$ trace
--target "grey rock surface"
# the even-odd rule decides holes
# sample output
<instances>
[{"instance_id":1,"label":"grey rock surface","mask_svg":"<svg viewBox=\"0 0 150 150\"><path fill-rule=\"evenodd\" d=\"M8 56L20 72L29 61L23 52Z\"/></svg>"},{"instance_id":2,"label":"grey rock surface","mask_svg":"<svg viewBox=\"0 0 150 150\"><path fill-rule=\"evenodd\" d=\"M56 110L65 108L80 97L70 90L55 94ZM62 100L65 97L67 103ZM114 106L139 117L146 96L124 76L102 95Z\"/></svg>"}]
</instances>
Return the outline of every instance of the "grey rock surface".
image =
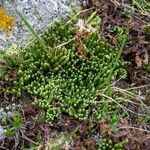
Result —
<instances>
[{"instance_id":1,"label":"grey rock surface","mask_svg":"<svg viewBox=\"0 0 150 150\"><path fill-rule=\"evenodd\" d=\"M0 125L0 140L2 140L5 136L4 137L5 132L4 134L5 130L6 129L2 129L4 128Z\"/></svg>"},{"instance_id":2,"label":"grey rock surface","mask_svg":"<svg viewBox=\"0 0 150 150\"><path fill-rule=\"evenodd\" d=\"M44 30L50 22L58 20L62 17L66 16L71 10L71 7L74 6L79 6L79 1L77 0L13 0L14 3L21 13L23 13L26 17L30 23L36 30L36 31L40 32L40 33L44 31ZM15 16L15 20L17 24L17 26L13 28L13 32L9 38L7 37L6 36L4 32L0 29L0 48L5 49L6 49L13 43L21 44L28 40L29 39L30 39L31 34L25 26L19 17L16 13L12 6L9 4L7 0L1 0L0 2L0 6L1 6L11 15Z\"/></svg>"},{"instance_id":3,"label":"grey rock surface","mask_svg":"<svg viewBox=\"0 0 150 150\"><path fill-rule=\"evenodd\" d=\"M3 118L7 117L11 117L16 113L18 108L21 108L21 106L22 105L18 104L12 103L14 104L8 105L9 106L5 107L5 109L2 107L0 107L0 125L1 123Z\"/></svg>"}]
</instances>

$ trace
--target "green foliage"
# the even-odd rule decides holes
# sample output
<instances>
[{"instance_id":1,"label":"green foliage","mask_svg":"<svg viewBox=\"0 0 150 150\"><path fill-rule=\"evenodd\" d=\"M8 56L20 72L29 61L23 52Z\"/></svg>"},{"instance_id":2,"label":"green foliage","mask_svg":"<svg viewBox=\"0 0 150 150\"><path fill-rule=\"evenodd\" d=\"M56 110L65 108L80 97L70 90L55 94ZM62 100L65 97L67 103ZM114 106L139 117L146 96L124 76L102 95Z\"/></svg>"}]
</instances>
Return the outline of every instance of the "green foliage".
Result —
<instances>
[{"instance_id":1,"label":"green foliage","mask_svg":"<svg viewBox=\"0 0 150 150\"><path fill-rule=\"evenodd\" d=\"M134 5L139 9L142 11L149 12L150 12L150 2L149 4L148 0L132 0L133 5Z\"/></svg>"},{"instance_id":2,"label":"green foliage","mask_svg":"<svg viewBox=\"0 0 150 150\"><path fill-rule=\"evenodd\" d=\"M48 122L52 121L59 116L63 114L67 114L71 116L80 120L86 120L91 114L95 119L99 119L103 110L104 111L107 110L106 103L104 100L102 111L101 111L101 106L97 106L97 96L98 92L106 86L106 81L109 77L110 83L117 77L123 77L126 73L124 67L125 63L119 59L121 51L119 51L113 47L104 39L99 35L99 28L100 18L92 16L88 21L84 21L83 25L85 29L81 32L79 27L76 26L71 23L65 24L65 20L56 23L50 27L43 37L47 44L49 48L47 51L43 51L38 41L33 45L27 49L25 49L25 52L22 52L23 60L19 67L17 71L17 80L15 81L10 93L20 96L22 91L26 91L35 99L34 103L41 107L45 112L45 116ZM123 49L124 44L123 42L122 46L121 50ZM90 32L85 31L90 28Z\"/></svg>"},{"instance_id":3,"label":"green foliage","mask_svg":"<svg viewBox=\"0 0 150 150\"><path fill-rule=\"evenodd\" d=\"M146 65L148 66L144 66L144 70L146 70L149 74L150 72L150 65Z\"/></svg>"},{"instance_id":4,"label":"green foliage","mask_svg":"<svg viewBox=\"0 0 150 150\"><path fill-rule=\"evenodd\" d=\"M126 142L115 143L110 139L111 140L107 140L106 138L103 138L100 143L98 150L123 150L124 148L123 147L125 143Z\"/></svg>"},{"instance_id":5,"label":"green foliage","mask_svg":"<svg viewBox=\"0 0 150 150\"><path fill-rule=\"evenodd\" d=\"M99 134L98 133L95 137L96 143L98 147L98 150L123 150L124 149L124 145L128 142L125 140L126 141L122 141L118 143L114 142L113 140L109 138L109 139Z\"/></svg>"},{"instance_id":6,"label":"green foliage","mask_svg":"<svg viewBox=\"0 0 150 150\"><path fill-rule=\"evenodd\" d=\"M21 116L19 114L14 116L13 115L12 119L9 120L10 124L17 129L19 129L23 128L23 122Z\"/></svg>"},{"instance_id":7,"label":"green foliage","mask_svg":"<svg viewBox=\"0 0 150 150\"><path fill-rule=\"evenodd\" d=\"M150 34L150 23L145 26L144 25L144 29L147 34Z\"/></svg>"},{"instance_id":8,"label":"green foliage","mask_svg":"<svg viewBox=\"0 0 150 150\"><path fill-rule=\"evenodd\" d=\"M135 10L133 9L128 9L130 10L127 9L123 11L122 14L126 19L128 19L132 18L135 12Z\"/></svg>"},{"instance_id":9,"label":"green foliage","mask_svg":"<svg viewBox=\"0 0 150 150\"><path fill-rule=\"evenodd\" d=\"M7 128L5 134L6 137L10 139L11 139L15 136L18 131L24 129L24 126L22 118L20 114L17 114L12 117L10 118L7 118L7 122L10 126L10 128Z\"/></svg>"},{"instance_id":10,"label":"green foliage","mask_svg":"<svg viewBox=\"0 0 150 150\"><path fill-rule=\"evenodd\" d=\"M8 128L5 133L5 136L9 139L11 139L15 136L16 132L14 128Z\"/></svg>"},{"instance_id":11,"label":"green foliage","mask_svg":"<svg viewBox=\"0 0 150 150\"><path fill-rule=\"evenodd\" d=\"M13 68L17 68L19 63L19 62L18 58L16 61L16 56L14 56L10 55L3 50L0 50L0 79L6 78L5 79L7 78L8 79L7 75L8 77L8 71Z\"/></svg>"},{"instance_id":12,"label":"green foliage","mask_svg":"<svg viewBox=\"0 0 150 150\"><path fill-rule=\"evenodd\" d=\"M118 26L115 26L113 30L115 34L115 36L118 42L118 44L122 44L122 43L125 37L126 41L127 39L127 31L122 28Z\"/></svg>"}]
</instances>

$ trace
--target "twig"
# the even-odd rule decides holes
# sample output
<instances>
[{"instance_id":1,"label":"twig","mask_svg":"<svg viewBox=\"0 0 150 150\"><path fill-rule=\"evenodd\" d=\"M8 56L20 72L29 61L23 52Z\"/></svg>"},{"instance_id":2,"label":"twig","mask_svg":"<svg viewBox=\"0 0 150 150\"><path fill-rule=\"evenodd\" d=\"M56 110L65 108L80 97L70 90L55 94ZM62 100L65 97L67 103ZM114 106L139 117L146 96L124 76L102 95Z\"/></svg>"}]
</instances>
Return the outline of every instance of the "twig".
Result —
<instances>
[{"instance_id":1,"label":"twig","mask_svg":"<svg viewBox=\"0 0 150 150\"><path fill-rule=\"evenodd\" d=\"M0 149L3 150L11 150L2 146L0 146Z\"/></svg>"},{"instance_id":2,"label":"twig","mask_svg":"<svg viewBox=\"0 0 150 150\"><path fill-rule=\"evenodd\" d=\"M26 136L24 135L26 134L22 133L22 138L34 144L35 145L39 145L39 144L30 139Z\"/></svg>"},{"instance_id":3,"label":"twig","mask_svg":"<svg viewBox=\"0 0 150 150\"><path fill-rule=\"evenodd\" d=\"M16 150L18 148L19 142L19 135L20 135L18 130L14 138L15 142L15 144L12 149L12 150Z\"/></svg>"}]
</instances>

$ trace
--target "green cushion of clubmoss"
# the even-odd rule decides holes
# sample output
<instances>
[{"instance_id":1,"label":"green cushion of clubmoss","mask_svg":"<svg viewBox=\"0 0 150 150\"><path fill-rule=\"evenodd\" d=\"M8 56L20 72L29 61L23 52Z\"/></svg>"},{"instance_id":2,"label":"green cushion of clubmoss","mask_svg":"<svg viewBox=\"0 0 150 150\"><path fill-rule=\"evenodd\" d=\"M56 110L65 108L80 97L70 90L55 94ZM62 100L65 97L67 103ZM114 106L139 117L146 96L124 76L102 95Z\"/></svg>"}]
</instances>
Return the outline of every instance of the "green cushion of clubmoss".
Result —
<instances>
[{"instance_id":1,"label":"green cushion of clubmoss","mask_svg":"<svg viewBox=\"0 0 150 150\"><path fill-rule=\"evenodd\" d=\"M22 53L22 62L19 67L17 71L17 79L14 83L11 93L20 96L21 92L25 90L35 99L35 103L42 108L45 112L46 119L50 122L62 114L67 114L71 116L80 120L85 120L91 115L95 118L100 118L101 114L100 107L96 106L97 95L99 91L104 87L100 86L103 85L111 70L114 64L113 63L117 56L118 50L112 46L104 39L99 35L99 28L94 32L87 34L85 40L82 41L82 51L84 52L84 56L79 56L78 52L80 45L76 40L72 40L78 32L76 26L72 23L65 24L65 21L62 20L49 27L48 31L43 35L44 40L45 40L48 47L48 51L43 51L39 43L37 42ZM119 60L112 75L112 81L117 77L124 76L126 72L124 68L125 63L121 60ZM97 16L91 23L94 27L99 26L100 20ZM61 47L57 45L70 41L69 43Z\"/></svg>"},{"instance_id":2,"label":"green cushion of clubmoss","mask_svg":"<svg viewBox=\"0 0 150 150\"><path fill-rule=\"evenodd\" d=\"M114 143L110 138L110 140L103 138L100 142L99 147L98 145L98 150L123 150L124 148L125 141L124 143L124 141L119 143Z\"/></svg>"}]
</instances>

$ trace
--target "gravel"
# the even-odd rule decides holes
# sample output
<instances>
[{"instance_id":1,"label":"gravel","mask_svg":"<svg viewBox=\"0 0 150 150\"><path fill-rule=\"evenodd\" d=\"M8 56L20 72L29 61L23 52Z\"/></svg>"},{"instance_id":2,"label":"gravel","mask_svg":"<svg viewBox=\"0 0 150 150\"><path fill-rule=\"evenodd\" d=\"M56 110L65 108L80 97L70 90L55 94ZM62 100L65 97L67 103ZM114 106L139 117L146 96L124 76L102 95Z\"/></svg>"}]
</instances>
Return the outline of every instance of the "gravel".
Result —
<instances>
[{"instance_id":1,"label":"gravel","mask_svg":"<svg viewBox=\"0 0 150 150\"><path fill-rule=\"evenodd\" d=\"M77 0L13 0L16 6L26 17L32 26L40 33L42 33L46 28L48 24L54 21L58 20L62 17L64 17L69 14L70 11L72 6L77 7L79 6L79 1ZM1 0L0 2L0 6L1 6L11 15L15 16L15 20L17 24L17 26L13 28L13 32L9 38L8 38L2 30L0 30L0 48L2 49L6 49L11 46L12 43L16 43L19 45L23 45L21 44L31 40L31 33L29 32L12 7L8 2L7 0Z\"/></svg>"}]
</instances>

